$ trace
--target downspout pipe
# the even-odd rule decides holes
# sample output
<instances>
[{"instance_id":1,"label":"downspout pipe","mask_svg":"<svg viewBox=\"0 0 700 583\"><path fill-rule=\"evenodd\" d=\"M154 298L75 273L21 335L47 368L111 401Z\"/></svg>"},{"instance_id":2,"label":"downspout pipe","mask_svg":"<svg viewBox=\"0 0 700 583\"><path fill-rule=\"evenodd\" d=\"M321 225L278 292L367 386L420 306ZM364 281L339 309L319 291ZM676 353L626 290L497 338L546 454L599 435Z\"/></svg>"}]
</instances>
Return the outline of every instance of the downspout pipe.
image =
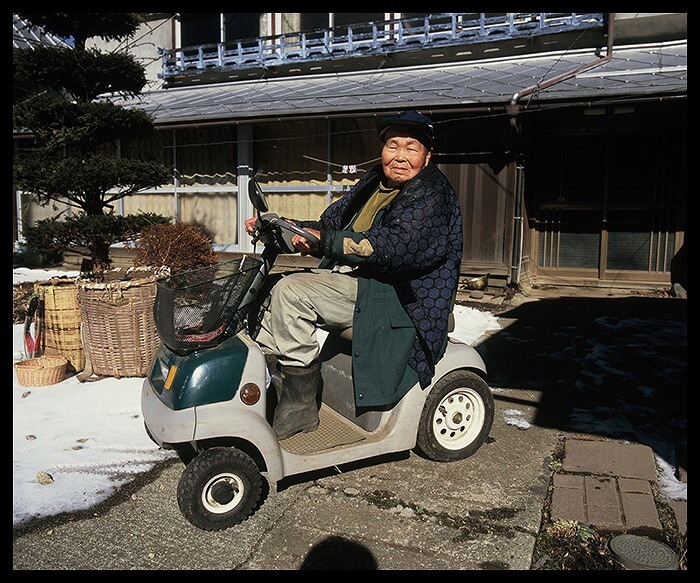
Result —
<instances>
[{"instance_id":1,"label":"downspout pipe","mask_svg":"<svg viewBox=\"0 0 700 583\"><path fill-rule=\"evenodd\" d=\"M510 123L515 129L517 122L516 117L520 108L519 103L521 99L539 90L545 89L585 71L598 67L610 61L613 55L614 35L614 25L615 13L608 13L608 20L607 45L606 55L595 60L583 64L571 70L518 91L512 95L506 109L511 116ZM519 284L522 255L524 230L523 217L524 179L524 167L522 161L518 161L516 176L513 243L510 284L515 285Z\"/></svg>"},{"instance_id":2,"label":"downspout pipe","mask_svg":"<svg viewBox=\"0 0 700 583\"><path fill-rule=\"evenodd\" d=\"M608 13L608 20L607 48L605 56L581 65L571 70L521 90L512 95L509 102L509 111L512 115L516 115L519 102L522 98L531 94L536 91L548 88L558 83L568 79L584 71L598 67L610 61L613 55L614 33L614 23L615 13ZM514 118L510 121L514 122Z\"/></svg>"},{"instance_id":3,"label":"downspout pipe","mask_svg":"<svg viewBox=\"0 0 700 583\"><path fill-rule=\"evenodd\" d=\"M524 172L522 160L519 158L516 164L515 191L514 194L515 200L513 230L513 245L511 263L511 269L510 284L515 285L519 284L522 259L523 241L524 233L523 212Z\"/></svg>"}]
</instances>

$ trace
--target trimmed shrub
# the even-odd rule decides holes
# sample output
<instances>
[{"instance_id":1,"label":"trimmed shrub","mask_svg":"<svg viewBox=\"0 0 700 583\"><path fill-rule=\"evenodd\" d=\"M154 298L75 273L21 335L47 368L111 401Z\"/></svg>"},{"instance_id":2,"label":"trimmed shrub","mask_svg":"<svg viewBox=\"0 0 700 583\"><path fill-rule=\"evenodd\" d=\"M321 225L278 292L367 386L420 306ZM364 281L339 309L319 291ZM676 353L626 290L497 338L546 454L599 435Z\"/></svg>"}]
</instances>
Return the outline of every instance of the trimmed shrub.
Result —
<instances>
[{"instance_id":1,"label":"trimmed shrub","mask_svg":"<svg viewBox=\"0 0 700 583\"><path fill-rule=\"evenodd\" d=\"M135 241L131 247L135 251L134 265L158 267L165 266L170 268L171 273L186 271L212 265L218 262L220 256L213 250L212 239L202 227L193 222L187 223L176 222L168 224L155 224L144 229L139 239Z\"/></svg>"},{"instance_id":2,"label":"trimmed shrub","mask_svg":"<svg viewBox=\"0 0 700 583\"><path fill-rule=\"evenodd\" d=\"M109 248L114 243L134 241L144 229L155 224L169 223L171 218L151 213L141 213L132 215L122 216L112 214L104 215L90 215L80 214L61 220L57 217L39 220L31 226L24 227L26 254L35 266L58 264L62 263L63 255L67 250L81 251L87 248L96 270L108 269L111 263Z\"/></svg>"}]
</instances>

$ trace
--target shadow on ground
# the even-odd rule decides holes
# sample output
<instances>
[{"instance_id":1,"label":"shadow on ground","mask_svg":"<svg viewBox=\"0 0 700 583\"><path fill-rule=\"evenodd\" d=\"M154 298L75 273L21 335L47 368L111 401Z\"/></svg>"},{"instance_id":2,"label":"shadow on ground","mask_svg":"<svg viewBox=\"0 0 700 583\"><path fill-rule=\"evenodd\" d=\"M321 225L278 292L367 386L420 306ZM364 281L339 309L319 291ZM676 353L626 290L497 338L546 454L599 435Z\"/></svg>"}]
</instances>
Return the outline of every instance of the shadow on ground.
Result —
<instances>
[{"instance_id":1,"label":"shadow on ground","mask_svg":"<svg viewBox=\"0 0 700 583\"><path fill-rule=\"evenodd\" d=\"M675 478L685 482L687 473L687 302L682 298L617 296L607 297L554 297L525 302L497 313L502 329L490 335L477 346L490 372L490 387L511 389L507 394L496 397L512 402L513 406L532 404L531 399L517 399L517 389L539 392L540 397L533 425L594 439L608 438L646 445L675 472ZM618 570L622 568L607 551L606 538L585 525L543 522L533 559L540 557L533 569L591 570ZM670 526L676 520L668 508L668 530L663 535L678 554L682 570L686 570L687 539ZM547 500L543 512L543 520L548 517Z\"/></svg>"},{"instance_id":2,"label":"shadow on ground","mask_svg":"<svg viewBox=\"0 0 700 583\"><path fill-rule=\"evenodd\" d=\"M687 302L681 299L615 296L610 298L564 297L527 301L498 314L502 329L491 335L477 346L489 369L489 384L493 387L541 391L541 398L534 423L539 426L630 441L647 445L672 466L677 466L676 451L685 451L687 446Z\"/></svg>"}]
</instances>

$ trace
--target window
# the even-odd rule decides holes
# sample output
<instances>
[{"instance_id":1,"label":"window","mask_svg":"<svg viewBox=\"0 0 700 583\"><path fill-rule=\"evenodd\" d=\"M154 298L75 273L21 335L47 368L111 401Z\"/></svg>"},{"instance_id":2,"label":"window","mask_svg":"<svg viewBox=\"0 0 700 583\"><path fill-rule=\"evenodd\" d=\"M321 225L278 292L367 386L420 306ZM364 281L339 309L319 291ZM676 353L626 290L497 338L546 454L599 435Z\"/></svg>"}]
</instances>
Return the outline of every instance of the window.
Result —
<instances>
[{"instance_id":1,"label":"window","mask_svg":"<svg viewBox=\"0 0 700 583\"><path fill-rule=\"evenodd\" d=\"M659 141L655 136L634 134L616 135L611 137L610 160L611 170L610 174L609 195L610 204L652 204L657 194L657 166L656 162L661 154Z\"/></svg>"},{"instance_id":2,"label":"window","mask_svg":"<svg viewBox=\"0 0 700 583\"><path fill-rule=\"evenodd\" d=\"M214 44L225 41L257 38L261 36L261 13L180 13L181 47L188 47L207 44ZM222 15L223 17L223 40L222 37Z\"/></svg>"},{"instance_id":3,"label":"window","mask_svg":"<svg viewBox=\"0 0 700 583\"><path fill-rule=\"evenodd\" d=\"M538 219L539 243L539 257L538 266L545 268L572 268L597 269L599 261L600 233L600 212L584 211L564 211L558 210L541 213Z\"/></svg>"},{"instance_id":4,"label":"window","mask_svg":"<svg viewBox=\"0 0 700 583\"><path fill-rule=\"evenodd\" d=\"M300 13L300 27L298 32L308 32L320 29L324 29L329 27L330 20L329 19L329 13Z\"/></svg>"},{"instance_id":5,"label":"window","mask_svg":"<svg viewBox=\"0 0 700 583\"><path fill-rule=\"evenodd\" d=\"M224 13L224 32L226 41L257 38L264 35L261 31L261 15L264 13Z\"/></svg>"},{"instance_id":6,"label":"window","mask_svg":"<svg viewBox=\"0 0 700 583\"><path fill-rule=\"evenodd\" d=\"M187 47L220 42L220 13L180 13L181 39L181 47Z\"/></svg>"},{"instance_id":7,"label":"window","mask_svg":"<svg viewBox=\"0 0 700 583\"><path fill-rule=\"evenodd\" d=\"M333 21L335 27L346 27L351 25L368 23L369 22L379 22L385 20L385 13L333 13Z\"/></svg>"},{"instance_id":8,"label":"window","mask_svg":"<svg viewBox=\"0 0 700 583\"><path fill-rule=\"evenodd\" d=\"M527 199L536 203L529 214L537 229L537 266L546 272L559 269L578 270L580 276L618 277L621 271L632 279L641 277L662 278L670 272L684 211L685 183L677 177L684 175L685 116L682 104L670 104L660 108L638 104L633 107L611 108L596 116L571 116L568 120L555 112L545 116L538 116L526 138L529 144L525 164Z\"/></svg>"}]
</instances>

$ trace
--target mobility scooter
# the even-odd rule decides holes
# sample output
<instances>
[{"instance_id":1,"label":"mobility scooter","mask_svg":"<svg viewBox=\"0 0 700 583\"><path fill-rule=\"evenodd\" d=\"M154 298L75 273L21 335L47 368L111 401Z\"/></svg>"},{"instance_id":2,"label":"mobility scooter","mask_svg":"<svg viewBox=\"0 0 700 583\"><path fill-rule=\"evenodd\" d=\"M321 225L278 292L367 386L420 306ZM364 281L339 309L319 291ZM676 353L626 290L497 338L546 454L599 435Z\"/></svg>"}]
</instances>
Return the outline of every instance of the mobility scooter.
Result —
<instances>
[{"instance_id":1,"label":"mobility scooter","mask_svg":"<svg viewBox=\"0 0 700 583\"><path fill-rule=\"evenodd\" d=\"M176 496L181 512L191 524L206 531L224 530L246 520L261 502L263 479L274 485L286 477L412 449L437 462L457 461L473 455L487 439L493 422L494 400L486 379L486 366L475 348L450 338L444 355L437 364L432 384L424 390L417 383L395 405L375 410L356 409L352 379L351 330L328 330L321 349L322 385L318 429L279 441L271 426L276 399L275 380L255 339L256 320L275 276L270 274L279 253L296 253L290 241L294 232L318 243L314 236L268 210L266 198L255 180L250 179L249 196L258 214L254 242L263 244L261 256L247 255L208 267L175 274L158 281L154 313L161 342L142 388L141 406L147 433L160 448L175 450L184 464Z\"/></svg>"}]
</instances>

